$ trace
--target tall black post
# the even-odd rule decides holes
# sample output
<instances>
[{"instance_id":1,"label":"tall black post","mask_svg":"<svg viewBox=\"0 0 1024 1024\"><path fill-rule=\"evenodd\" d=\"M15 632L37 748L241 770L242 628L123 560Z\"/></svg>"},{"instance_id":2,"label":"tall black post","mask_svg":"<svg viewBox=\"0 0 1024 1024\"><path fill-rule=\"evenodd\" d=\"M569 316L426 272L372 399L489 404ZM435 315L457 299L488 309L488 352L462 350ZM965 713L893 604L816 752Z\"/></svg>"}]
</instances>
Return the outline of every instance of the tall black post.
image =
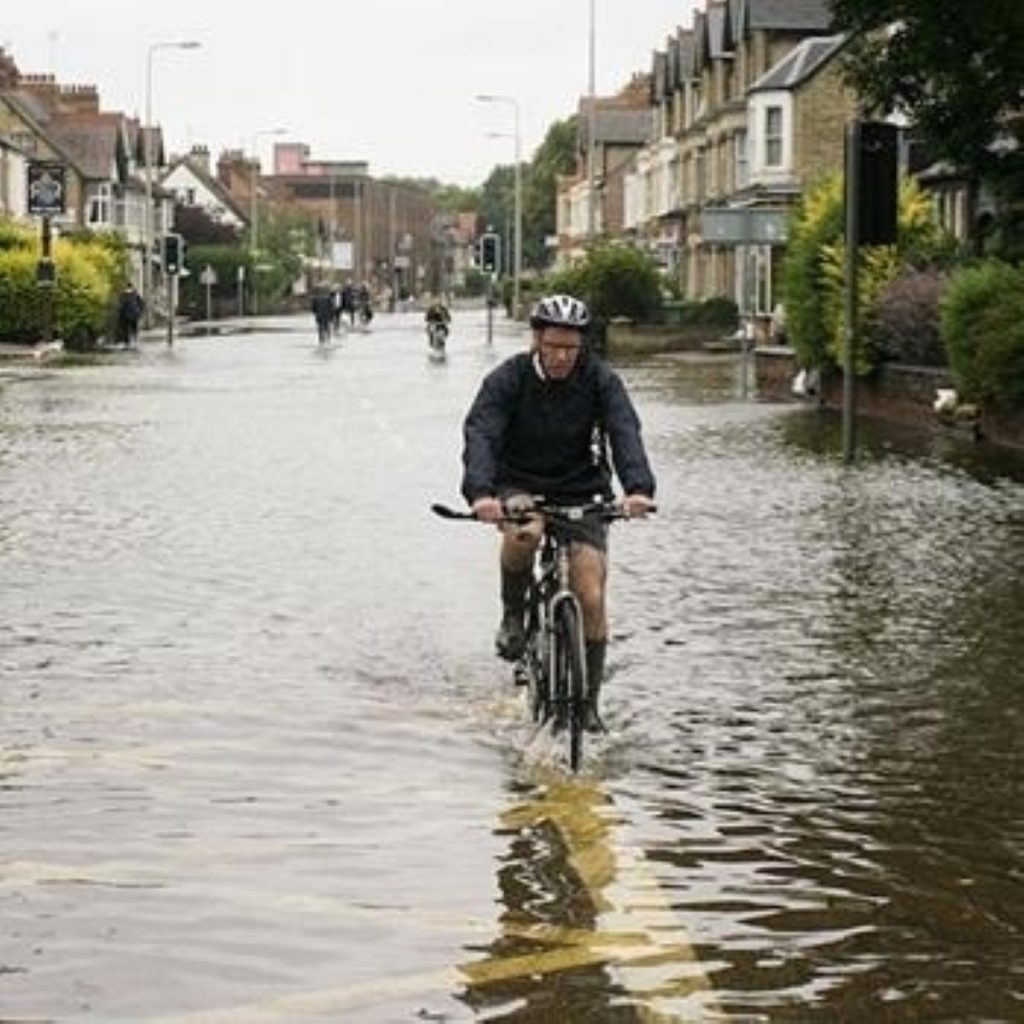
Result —
<instances>
[{"instance_id":1,"label":"tall black post","mask_svg":"<svg viewBox=\"0 0 1024 1024\"><path fill-rule=\"evenodd\" d=\"M842 414L843 460L847 465L855 460L856 388L854 349L856 336L858 303L858 276L859 218L860 144L861 122L855 119L846 127L845 209L846 255L845 262L845 313L843 359L843 407Z\"/></svg>"},{"instance_id":2,"label":"tall black post","mask_svg":"<svg viewBox=\"0 0 1024 1024\"><path fill-rule=\"evenodd\" d=\"M38 284L41 288L42 318L41 330L43 344L49 344L53 340L55 269L52 258L51 241L51 217L42 216L41 256L37 273Z\"/></svg>"}]
</instances>

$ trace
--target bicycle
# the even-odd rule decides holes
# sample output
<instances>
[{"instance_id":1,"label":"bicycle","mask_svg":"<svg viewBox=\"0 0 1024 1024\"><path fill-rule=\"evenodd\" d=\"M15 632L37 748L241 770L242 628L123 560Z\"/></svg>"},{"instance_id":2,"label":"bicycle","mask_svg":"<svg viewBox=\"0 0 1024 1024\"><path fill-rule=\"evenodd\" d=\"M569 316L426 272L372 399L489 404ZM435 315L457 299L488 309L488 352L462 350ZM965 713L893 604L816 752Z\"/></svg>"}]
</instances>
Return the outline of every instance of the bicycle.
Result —
<instances>
[{"instance_id":1,"label":"bicycle","mask_svg":"<svg viewBox=\"0 0 1024 1024\"><path fill-rule=\"evenodd\" d=\"M428 344L432 352L438 355L444 355L447 337L449 329L447 325L440 321L431 321L427 326Z\"/></svg>"},{"instance_id":2,"label":"bicycle","mask_svg":"<svg viewBox=\"0 0 1024 1024\"><path fill-rule=\"evenodd\" d=\"M551 721L554 733L565 731L568 738L568 762L571 770L576 773L582 760L583 738L586 731L588 685L582 610L579 600L569 585L570 542L551 526L566 525L581 521L585 516L594 515L606 522L627 518L619 505L605 502L591 502L579 505L562 505L536 498L529 512L505 514L504 523L525 523L538 514L544 517L545 525L532 581L527 590L525 608L525 650L513 667L516 684L527 686L532 719L541 727ZM435 503L431 510L442 518L479 521L474 513L457 511Z\"/></svg>"}]
</instances>

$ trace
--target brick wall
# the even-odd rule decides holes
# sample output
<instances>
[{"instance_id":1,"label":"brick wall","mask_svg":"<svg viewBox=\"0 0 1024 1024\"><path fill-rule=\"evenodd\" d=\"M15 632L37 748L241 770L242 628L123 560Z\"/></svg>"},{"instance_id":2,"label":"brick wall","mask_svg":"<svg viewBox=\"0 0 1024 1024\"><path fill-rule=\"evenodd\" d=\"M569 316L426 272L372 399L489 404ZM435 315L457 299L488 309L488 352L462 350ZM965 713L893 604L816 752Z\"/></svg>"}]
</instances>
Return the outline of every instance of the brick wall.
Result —
<instances>
[{"instance_id":1,"label":"brick wall","mask_svg":"<svg viewBox=\"0 0 1024 1024\"><path fill-rule=\"evenodd\" d=\"M854 114L856 107L855 97L843 84L838 66L839 62L834 60L811 79L804 88L796 92L794 108L794 163L796 173L805 187L812 185L828 173L841 170L843 165L844 124Z\"/></svg>"}]
</instances>

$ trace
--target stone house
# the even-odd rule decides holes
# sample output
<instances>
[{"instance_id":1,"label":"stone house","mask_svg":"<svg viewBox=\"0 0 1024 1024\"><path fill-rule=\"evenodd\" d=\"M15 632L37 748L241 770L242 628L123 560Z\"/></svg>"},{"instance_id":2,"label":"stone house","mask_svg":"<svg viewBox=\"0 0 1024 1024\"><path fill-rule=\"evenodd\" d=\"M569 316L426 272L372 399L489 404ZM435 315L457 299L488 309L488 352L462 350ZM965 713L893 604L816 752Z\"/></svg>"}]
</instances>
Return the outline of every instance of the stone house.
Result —
<instances>
[{"instance_id":1,"label":"stone house","mask_svg":"<svg viewBox=\"0 0 1024 1024\"><path fill-rule=\"evenodd\" d=\"M713 0L693 15L692 28L679 30L653 58L651 95L657 138L640 152L626 180L626 233L649 251L674 275L688 297L730 296L746 313L767 315L771 310L788 212L804 188L827 171L842 167L843 125L854 110L854 98L841 82L836 59L844 40L829 33L830 14L826 0Z\"/></svg>"},{"instance_id":2,"label":"stone house","mask_svg":"<svg viewBox=\"0 0 1024 1024\"><path fill-rule=\"evenodd\" d=\"M649 82L646 76L638 75L616 96L595 98L593 122L594 136L594 166L592 199L587 163L589 151L590 117L589 98L580 101L577 114L577 147L575 172L558 179L556 193L556 263L562 265L582 256L590 229L591 201L593 205L594 233L596 237L622 237L625 222L624 177L637 151L650 142L653 131L653 114L648 100Z\"/></svg>"}]
</instances>

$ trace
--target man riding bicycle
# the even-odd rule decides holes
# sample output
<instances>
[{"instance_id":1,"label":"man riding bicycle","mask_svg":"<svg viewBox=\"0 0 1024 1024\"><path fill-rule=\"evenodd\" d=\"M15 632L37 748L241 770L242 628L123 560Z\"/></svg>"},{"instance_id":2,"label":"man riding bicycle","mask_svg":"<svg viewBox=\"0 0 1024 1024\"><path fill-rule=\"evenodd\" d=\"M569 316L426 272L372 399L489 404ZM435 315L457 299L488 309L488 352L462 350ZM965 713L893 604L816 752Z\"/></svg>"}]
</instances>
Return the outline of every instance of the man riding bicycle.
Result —
<instances>
[{"instance_id":1,"label":"man riding bicycle","mask_svg":"<svg viewBox=\"0 0 1024 1024\"><path fill-rule=\"evenodd\" d=\"M644 516L652 507L656 483L643 446L640 422L620 376L588 350L584 336L591 317L584 302L565 294L543 297L531 311L532 349L510 357L486 376L465 419L462 492L479 520L498 523L503 535L500 556L503 615L495 643L499 656L514 661L523 654L525 598L544 525L539 517L516 523L505 523L506 511L529 509L531 494L565 504L613 500L607 446L625 495L621 504L627 516ZM556 527L571 540L570 581L583 609L588 685L587 728L599 730L598 699L603 676L608 630L605 602L607 574L607 524L594 514L574 524Z\"/></svg>"}]
</instances>

